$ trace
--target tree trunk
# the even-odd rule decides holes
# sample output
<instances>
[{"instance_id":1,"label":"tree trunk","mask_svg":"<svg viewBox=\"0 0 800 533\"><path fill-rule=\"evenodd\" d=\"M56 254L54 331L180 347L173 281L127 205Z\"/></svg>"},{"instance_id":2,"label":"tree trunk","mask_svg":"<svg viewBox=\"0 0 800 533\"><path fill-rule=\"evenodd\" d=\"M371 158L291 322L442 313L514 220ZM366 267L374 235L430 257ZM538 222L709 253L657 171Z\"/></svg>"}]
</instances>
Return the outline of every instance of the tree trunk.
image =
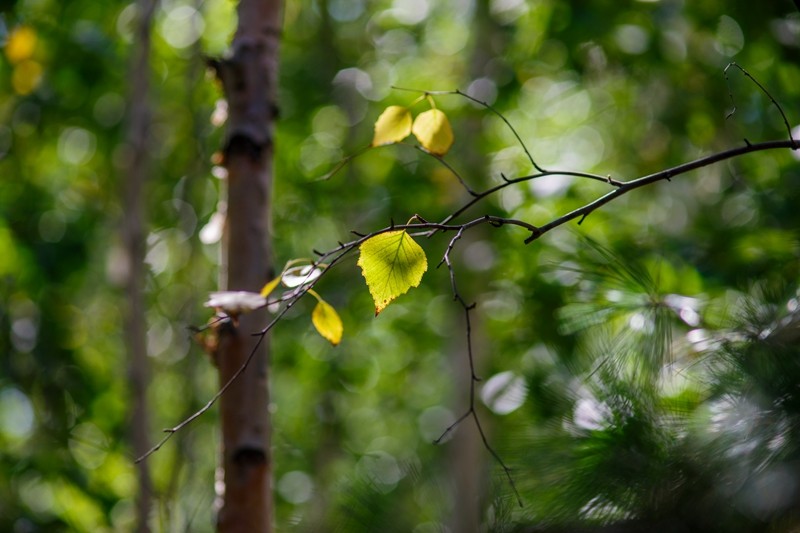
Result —
<instances>
[{"instance_id":1,"label":"tree trunk","mask_svg":"<svg viewBox=\"0 0 800 533\"><path fill-rule=\"evenodd\" d=\"M452 531L462 533L476 533L481 531L481 520L484 509L484 488L487 482L486 475L486 451L482 444L481 437L472 419L468 418L462 422L454 433L451 442L445 444L449 449L448 472L453 488L452 498L453 502L452 511L449 524ZM455 344L452 348L450 359L452 374L455 378L454 393L454 412L460 416L469 404L469 393L472 377L467 357L464 337L454 337ZM483 339L483 325L473 311L470 317L472 328L473 361L477 375L482 378L481 371L484 365L482 360L486 343ZM458 323L457 328L462 331L467 327L462 318ZM476 384L476 396L479 389Z\"/></svg>"},{"instance_id":2,"label":"tree trunk","mask_svg":"<svg viewBox=\"0 0 800 533\"><path fill-rule=\"evenodd\" d=\"M244 290L256 292L270 279L270 227L273 145L273 125L276 115L277 73L281 7L280 0L241 0L238 6L238 27L234 37L230 56L214 63L228 101L229 121L224 153L227 170L227 197L228 205L223 254L225 290ZM221 398L222 462L224 473L224 493L218 516L218 532L258 533L271 531L272 525L270 430L268 383L268 343L266 338L257 346L258 337L252 336L267 324L267 314L263 311L243 315L240 321L222 329L217 359L221 384L225 384L240 368L253 350L258 350L250 365Z\"/></svg>"},{"instance_id":3,"label":"tree trunk","mask_svg":"<svg viewBox=\"0 0 800 533\"><path fill-rule=\"evenodd\" d=\"M146 221L144 205L144 188L149 170L148 142L150 125L149 87L150 71L151 29L156 0L138 0L139 16L129 74L130 86L127 145L130 162L123 189L123 204L125 208L122 223L122 231L127 263L127 277L125 285L127 308L124 319L125 339L129 362L128 372L132 395L131 434L134 456L142 456L148 449L149 420L146 395L149 378L149 365L146 346L146 325L144 295L145 267L144 269ZM139 487L136 504L137 532L146 533L150 531L148 521L152 505L152 486L147 463L143 461L137 464L137 474Z\"/></svg>"}]
</instances>

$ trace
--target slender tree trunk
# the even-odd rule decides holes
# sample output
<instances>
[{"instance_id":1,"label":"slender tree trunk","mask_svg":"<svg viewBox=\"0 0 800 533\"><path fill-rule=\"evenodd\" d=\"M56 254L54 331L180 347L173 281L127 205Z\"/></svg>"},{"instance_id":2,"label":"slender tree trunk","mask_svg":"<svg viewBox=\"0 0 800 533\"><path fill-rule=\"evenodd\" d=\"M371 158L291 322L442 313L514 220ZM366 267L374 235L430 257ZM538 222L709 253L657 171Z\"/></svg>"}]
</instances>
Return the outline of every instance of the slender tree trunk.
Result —
<instances>
[{"instance_id":1,"label":"slender tree trunk","mask_svg":"<svg viewBox=\"0 0 800 533\"><path fill-rule=\"evenodd\" d=\"M149 364L146 348L146 325L144 295L145 267L144 269L146 220L144 205L144 188L149 171L148 140L151 119L149 101L151 30L156 0L138 0L139 16L129 74L130 86L127 144L130 161L123 191L124 214L122 224L123 239L127 257L127 276L125 288L128 307L125 317L125 337L129 361L129 376L132 398L132 443L134 456L142 456L148 449L149 420L146 395L149 378ZM137 531L143 533L151 531L148 524L152 503L152 485L147 462L137 463L137 473L139 488L136 505Z\"/></svg>"},{"instance_id":2,"label":"slender tree trunk","mask_svg":"<svg viewBox=\"0 0 800 533\"><path fill-rule=\"evenodd\" d=\"M453 506L449 524L452 531L462 533L476 533L481 531L481 522L484 506L484 488L487 482L485 474L487 459L480 435L471 418L467 418L459 426L450 443L444 444L450 448L448 467L450 480L453 484ZM455 393L454 412L459 416L469 404L469 389L472 376L466 355L463 337L454 337L455 345L451 354L452 375L455 379ZM479 377L483 377L481 373L485 343L482 336L483 326L476 312L471 312L473 355L475 367ZM467 325L460 319L457 328L463 331Z\"/></svg>"},{"instance_id":3,"label":"slender tree trunk","mask_svg":"<svg viewBox=\"0 0 800 533\"><path fill-rule=\"evenodd\" d=\"M280 0L240 0L238 7L238 27L234 37L230 56L213 63L220 79L229 105L229 122L224 152L228 176L227 199L228 203L224 257L226 290L244 290L257 292L270 278L270 227L273 145L273 124L276 117L277 74L281 8ZM266 338L256 349L258 338L252 335L267 324L266 312L249 313L222 331L217 359L221 384L227 383L254 350L258 350L253 361L221 399L222 451L222 466L224 470L224 494L218 517L218 532L258 533L271 531L272 525L270 430L268 383L268 343Z\"/></svg>"},{"instance_id":4,"label":"slender tree trunk","mask_svg":"<svg viewBox=\"0 0 800 533\"><path fill-rule=\"evenodd\" d=\"M450 477L455 483L453 498L453 512L450 523L452 530L464 533L473 533L481 530L481 521L486 505L487 463L491 460L482 444L481 437L472 420L466 419L453 438L453 450L450 462ZM492 40L502 37L502 32L491 16L489 0L476 0L473 24L475 43L471 52L469 71L470 81L487 75L486 66L494 56L492 52ZM460 411L469 400L469 391L471 376L468 364L464 356L462 343L452 359L453 374L457 377L455 412ZM474 145L477 149L468 151L465 163L471 168L486 168L486 161L477 147L481 140L482 120L468 120L459 137L459 142L466 146ZM472 336L474 362L478 376L485 379L481 371L485 366L486 330L477 310L471 313ZM459 277L469 300L481 300L480 293L474 292L480 286L467 271ZM459 243L463 250L479 236L471 233ZM490 422L480 410L485 430L489 430ZM461 310L454 306L454 311L461 315ZM462 321L459 326L462 331L465 326ZM480 389L480 382L476 387L476 395Z\"/></svg>"}]
</instances>

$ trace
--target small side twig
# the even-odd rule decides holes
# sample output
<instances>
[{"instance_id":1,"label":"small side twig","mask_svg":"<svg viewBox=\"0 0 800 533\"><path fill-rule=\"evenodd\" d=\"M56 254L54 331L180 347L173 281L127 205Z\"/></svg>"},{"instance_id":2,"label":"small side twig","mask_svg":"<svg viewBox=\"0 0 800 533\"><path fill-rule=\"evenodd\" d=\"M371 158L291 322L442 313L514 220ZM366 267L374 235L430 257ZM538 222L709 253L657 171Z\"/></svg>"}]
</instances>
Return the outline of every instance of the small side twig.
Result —
<instances>
[{"instance_id":1,"label":"small side twig","mask_svg":"<svg viewBox=\"0 0 800 533\"><path fill-rule=\"evenodd\" d=\"M208 411L232 385L246 369L254 357L265 336L266 332L259 339L242 365L231 377L211 398L206 404L190 416L174 427L164 429L165 436L156 444L141 456L135 459L134 463L138 464L157 451L178 432Z\"/></svg>"},{"instance_id":2,"label":"small side twig","mask_svg":"<svg viewBox=\"0 0 800 533\"><path fill-rule=\"evenodd\" d=\"M468 409L454 422L448 426L438 438L434 440L434 444L438 444L461 424L468 416L472 418L479 433L484 447L498 463L503 470L517 499L519 506L523 508L523 502L514 481L511 470L490 444L481 424L475 406L475 384L481 380L477 375L474 362L474 351L472 340L471 312L475 309L476 305L467 303L459 292L455 277L453 265L450 256L455 244L463 236L464 228L461 228L450 241L439 264L447 264L454 299L460 304L464 311L465 321L465 333L470 374L469 401ZM485 217L487 221L491 218Z\"/></svg>"},{"instance_id":3,"label":"small side twig","mask_svg":"<svg viewBox=\"0 0 800 533\"><path fill-rule=\"evenodd\" d=\"M770 100L772 104L776 107L782 118L785 126L787 130L790 141L794 142L792 130L786 114L782 107L766 88L745 69L735 62L730 62L725 68L723 72L728 87L729 95L733 109L726 116L727 119L734 115L737 109L734 99L733 92L731 88L728 72L729 68L736 68L745 76L753 82ZM749 146L752 145L745 139L746 144Z\"/></svg>"},{"instance_id":4,"label":"small side twig","mask_svg":"<svg viewBox=\"0 0 800 533\"><path fill-rule=\"evenodd\" d=\"M471 188L466 182L457 170L448 162L441 156L432 153L424 149L420 145L415 145L415 149L423 153L432 157L438 161L448 169L457 179L463 188L465 189L467 193L474 197L479 194Z\"/></svg>"}]
</instances>

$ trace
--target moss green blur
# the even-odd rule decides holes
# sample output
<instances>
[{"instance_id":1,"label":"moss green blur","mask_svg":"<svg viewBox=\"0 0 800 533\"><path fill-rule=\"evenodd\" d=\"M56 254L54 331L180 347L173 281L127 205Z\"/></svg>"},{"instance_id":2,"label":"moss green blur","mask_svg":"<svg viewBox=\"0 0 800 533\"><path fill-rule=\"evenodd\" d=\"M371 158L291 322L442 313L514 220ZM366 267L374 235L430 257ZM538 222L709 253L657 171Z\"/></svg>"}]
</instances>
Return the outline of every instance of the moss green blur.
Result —
<instances>
[{"instance_id":1,"label":"moss green blur","mask_svg":"<svg viewBox=\"0 0 800 533\"><path fill-rule=\"evenodd\" d=\"M679 522L703 531L789 531L800 523L798 344L793 334L800 305L800 163L789 150L748 155L641 189L526 246L523 228L481 226L466 233L452 252L460 294L470 303L477 374L477 410L492 447L510 468L524 505L521 509L503 472L466 421L451 441L431 444L469 406L464 309L453 300L447 268L436 269L449 238L418 239L431 266L421 283L374 318L374 304L353 257L332 269L316 287L345 323L342 343L335 347L314 332L310 317L316 301L309 297L288 314L274 332L271 383L277 531L455 531L466 476L481 489L467 508L485 531L516 531L618 522L668 528ZM492 106L514 125L538 165L631 180L728 147L788 137L781 114L751 81L725 65L735 60L771 92L795 127L800 113L800 15L791 2L476 0L299 0L286 4L282 42L273 221L276 272L289 260L336 248L336 243L413 217L440 220L471 198L448 169L409 140L360 155L329 180L319 180L343 158L371 144L378 115L390 105L410 106L420 94L394 88L465 91ZM0 531L128 531L135 521L136 481L129 439L130 397L122 332L124 253L119 234L122 180L129 160L123 137L134 8L126 2L15 0L0 13ZM222 172L214 163L225 125L220 88L206 68L205 57L223 54L235 28L235 3L227 0L162 1L156 13L153 56L152 174L147 185L147 346L153 367L150 440L206 403L217 389L215 368L189 330L211 318L203 303L217 285ZM213 531L218 429L214 408L149 458L157 500L150 522L155 531ZM445 158L476 191L534 171L512 131L497 116L457 95L435 97L451 124L456 141ZM459 221L487 214L542 224L609 191L607 183L548 176L507 188L468 211Z\"/></svg>"}]
</instances>

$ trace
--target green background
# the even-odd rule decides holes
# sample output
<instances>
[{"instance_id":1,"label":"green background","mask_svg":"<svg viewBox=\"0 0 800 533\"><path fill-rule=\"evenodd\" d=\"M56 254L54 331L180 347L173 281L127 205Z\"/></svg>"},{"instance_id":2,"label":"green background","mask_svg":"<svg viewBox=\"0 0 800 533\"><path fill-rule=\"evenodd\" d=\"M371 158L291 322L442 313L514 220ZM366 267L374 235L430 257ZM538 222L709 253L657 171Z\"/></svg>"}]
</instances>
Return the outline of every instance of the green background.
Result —
<instances>
[{"instance_id":1,"label":"green background","mask_svg":"<svg viewBox=\"0 0 800 533\"><path fill-rule=\"evenodd\" d=\"M274 330L271 379L277 527L279 531L459 531L459 518L488 531L554 530L580 523L589 528L617 522L664 530L678 524L704 531L788 531L800 518L798 298L800 167L790 150L752 154L640 189L525 246L523 229L482 227L469 231L452 252L461 296L478 305L471 316L478 382L476 408L493 449L509 467L523 504L521 508L505 475L467 420L447 443L431 444L469 406L464 310L453 300L446 268L435 269L449 241L444 235L421 241L431 266L420 285L377 316L354 257L336 266L316 288L344 320L344 341L334 349L310 326L311 297L299 304ZM345 156L370 143L374 121L387 105L410 105L418 95L391 87L464 91L491 104L513 125L540 166L632 179L734 146L788 137L781 114L751 81L724 66L735 60L771 92L794 126L800 113L800 14L791 2L432 0L287 2L282 39L273 222L276 270L288 260L335 248L355 230L366 233L418 215L438 221L470 198L443 164L415 149L413 142L368 151L326 182L318 180ZM119 230L127 155L124 139L134 7L124 2L21 0L5 4L0 19L0 412L0 531L126 531L134 524L136 480L128 434L131 405L122 332L124 256ZM203 302L216 287L219 250L214 221L223 185L211 157L221 146L220 88L205 66L205 57L223 55L235 27L234 3L227 0L164 0L156 11L152 60L151 174L147 186L147 345L154 373L148 390L152 440L204 404L216 392L216 370L188 330L210 319ZM157 498L150 524L158 531L213 531L214 474L219 434L214 408L149 459ZM456 143L446 159L476 191L533 171L513 133L497 116L457 95L434 97L453 125ZM609 185L575 178L549 177L507 188L471 209L461 220L488 214L543 224L607 192Z\"/></svg>"}]
</instances>

